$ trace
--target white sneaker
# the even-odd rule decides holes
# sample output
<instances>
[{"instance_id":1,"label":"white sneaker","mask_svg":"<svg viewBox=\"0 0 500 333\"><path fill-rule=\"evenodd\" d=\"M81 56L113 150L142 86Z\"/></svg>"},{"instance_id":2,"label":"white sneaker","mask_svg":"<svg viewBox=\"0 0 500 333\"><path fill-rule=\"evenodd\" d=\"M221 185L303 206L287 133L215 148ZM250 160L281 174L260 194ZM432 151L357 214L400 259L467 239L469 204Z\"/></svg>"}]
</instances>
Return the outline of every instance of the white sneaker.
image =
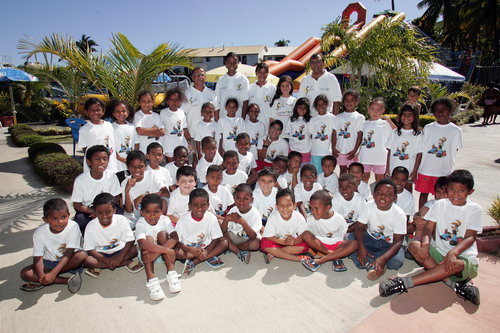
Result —
<instances>
[{"instance_id":1,"label":"white sneaker","mask_svg":"<svg viewBox=\"0 0 500 333\"><path fill-rule=\"evenodd\" d=\"M160 285L159 279L156 277L154 278L149 280L146 285L149 291L149 296L151 300L157 301L161 300L166 297Z\"/></svg>"},{"instance_id":2,"label":"white sneaker","mask_svg":"<svg viewBox=\"0 0 500 333\"><path fill-rule=\"evenodd\" d=\"M181 284L179 280L179 276L176 271L169 271L167 274L166 278L168 285L170 294L171 293L177 293L181 291L182 289Z\"/></svg>"}]
</instances>

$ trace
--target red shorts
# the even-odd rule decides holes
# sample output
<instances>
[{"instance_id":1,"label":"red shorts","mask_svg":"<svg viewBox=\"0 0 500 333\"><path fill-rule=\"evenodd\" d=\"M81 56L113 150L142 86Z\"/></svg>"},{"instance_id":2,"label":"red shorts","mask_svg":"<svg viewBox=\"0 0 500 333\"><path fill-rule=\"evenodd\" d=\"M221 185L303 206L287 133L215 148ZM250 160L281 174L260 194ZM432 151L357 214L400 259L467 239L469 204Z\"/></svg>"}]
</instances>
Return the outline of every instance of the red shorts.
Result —
<instances>
[{"instance_id":1,"label":"red shorts","mask_svg":"<svg viewBox=\"0 0 500 333\"><path fill-rule=\"evenodd\" d=\"M265 167L272 167L272 163L270 163L263 161L260 160L256 160L257 166L256 171L259 171Z\"/></svg>"},{"instance_id":2,"label":"red shorts","mask_svg":"<svg viewBox=\"0 0 500 333\"><path fill-rule=\"evenodd\" d=\"M340 244L341 244L345 242L346 241L340 241L334 244L326 244L322 242L321 243L324 247L331 251L336 251ZM309 252L311 252L313 255L320 254L322 253L317 252L312 249L310 249Z\"/></svg>"},{"instance_id":3,"label":"red shorts","mask_svg":"<svg viewBox=\"0 0 500 333\"><path fill-rule=\"evenodd\" d=\"M437 181L438 177L428 176L418 173L417 178L415 182L415 190L421 193L430 193L435 194L435 185Z\"/></svg>"},{"instance_id":4,"label":"red shorts","mask_svg":"<svg viewBox=\"0 0 500 333\"><path fill-rule=\"evenodd\" d=\"M261 239L260 247L261 251L266 252L265 249L268 248L282 248L286 246L277 243L268 239L264 238ZM303 251L301 252L307 252L309 249L308 245L304 242L297 244L291 246L299 246L303 247Z\"/></svg>"}]
</instances>

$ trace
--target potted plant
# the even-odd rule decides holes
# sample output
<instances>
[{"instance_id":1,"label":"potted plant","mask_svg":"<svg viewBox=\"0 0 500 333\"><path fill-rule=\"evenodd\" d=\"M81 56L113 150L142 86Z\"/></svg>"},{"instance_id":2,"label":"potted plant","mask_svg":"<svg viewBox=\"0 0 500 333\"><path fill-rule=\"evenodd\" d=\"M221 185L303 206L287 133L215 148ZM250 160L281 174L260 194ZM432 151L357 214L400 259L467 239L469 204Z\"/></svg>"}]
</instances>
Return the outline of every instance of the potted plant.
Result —
<instances>
[{"instance_id":1,"label":"potted plant","mask_svg":"<svg viewBox=\"0 0 500 333\"><path fill-rule=\"evenodd\" d=\"M500 197L497 196L490 207L488 208L487 212L494 220L497 225L493 226L488 226L484 227L482 232L478 236L477 240L476 240L479 253L480 252L484 252L488 253L497 252L500 250Z\"/></svg>"},{"instance_id":2,"label":"potted plant","mask_svg":"<svg viewBox=\"0 0 500 333\"><path fill-rule=\"evenodd\" d=\"M8 94L4 92L0 92L0 120L2 124L2 126L7 127L11 126L15 123L14 122L13 116L10 110L10 103L9 96Z\"/></svg>"}]
</instances>

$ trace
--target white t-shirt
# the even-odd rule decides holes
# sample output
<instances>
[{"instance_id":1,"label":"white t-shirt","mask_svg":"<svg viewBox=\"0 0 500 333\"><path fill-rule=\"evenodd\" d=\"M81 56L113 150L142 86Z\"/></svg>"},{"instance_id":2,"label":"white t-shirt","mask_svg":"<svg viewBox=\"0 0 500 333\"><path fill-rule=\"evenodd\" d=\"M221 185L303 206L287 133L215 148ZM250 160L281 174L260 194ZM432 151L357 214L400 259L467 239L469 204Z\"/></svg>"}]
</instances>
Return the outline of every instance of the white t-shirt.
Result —
<instances>
[{"instance_id":1,"label":"white t-shirt","mask_svg":"<svg viewBox=\"0 0 500 333\"><path fill-rule=\"evenodd\" d=\"M291 117L286 124L284 130L285 134L287 134L289 138L289 144L290 150L296 151L302 153L311 153L311 141L310 126L310 122L306 122L303 117L299 117L295 121L291 122Z\"/></svg>"},{"instance_id":2,"label":"white t-shirt","mask_svg":"<svg viewBox=\"0 0 500 333\"><path fill-rule=\"evenodd\" d=\"M412 193L405 189L403 189L403 193L397 194L397 200L395 203L403 210L405 214L409 216L413 216L415 213L415 202L414 197Z\"/></svg>"},{"instance_id":3,"label":"white t-shirt","mask_svg":"<svg viewBox=\"0 0 500 333\"><path fill-rule=\"evenodd\" d=\"M241 118L242 114L242 108L243 102L249 99L248 95L249 81L242 73L236 72L235 76L230 76L226 73L224 76L220 77L217 83L215 92L217 97L217 102L216 109L220 109L219 116L220 118L227 115L225 108L227 99L232 98L236 98L238 101L238 109L236 115Z\"/></svg>"},{"instance_id":4,"label":"white t-shirt","mask_svg":"<svg viewBox=\"0 0 500 333\"><path fill-rule=\"evenodd\" d=\"M293 190L292 185L293 176L288 170L283 174L279 176L286 180L286 187L281 186L283 187L281 188L287 188L291 190ZM300 170L297 175L297 184L301 183L300 182L300 176L301 178Z\"/></svg>"},{"instance_id":5,"label":"white t-shirt","mask_svg":"<svg viewBox=\"0 0 500 333\"><path fill-rule=\"evenodd\" d=\"M96 125L90 122L89 122L80 128L79 135L78 147L81 149L85 148L87 149L95 145L102 145L106 147L110 153L108 166L107 169L115 173L117 169L117 161L115 153L116 152L113 125L105 120L102 124ZM86 162L86 158L84 158L83 165L83 171L85 172L89 170L89 168Z\"/></svg>"},{"instance_id":6,"label":"white t-shirt","mask_svg":"<svg viewBox=\"0 0 500 333\"><path fill-rule=\"evenodd\" d=\"M406 223L407 217L401 208L394 204L393 204L389 210L385 211L379 210L373 200L365 204L365 209L361 211L358 217L358 222L367 225L367 231L370 236L377 240L383 240L389 243L393 243L394 234L407 235Z\"/></svg>"},{"instance_id":7,"label":"white t-shirt","mask_svg":"<svg viewBox=\"0 0 500 333\"><path fill-rule=\"evenodd\" d=\"M240 212L236 206L229 210L228 214L237 213L245 220L252 230L254 230L257 235L257 239L261 239L260 230L262 227L262 219L260 213L258 209L252 206L252 207L248 212L244 214ZM236 223L231 220L228 224L228 231L230 231L234 234L244 238L249 239L241 224Z\"/></svg>"},{"instance_id":8,"label":"white t-shirt","mask_svg":"<svg viewBox=\"0 0 500 333\"><path fill-rule=\"evenodd\" d=\"M130 226L130 221L124 216L115 214L112 219L112 223L108 227L103 227L99 222L98 217L91 220L87 226L85 231L84 242L84 251L94 250L101 253L111 254L118 251L122 250L125 246L127 242L135 240L134 234Z\"/></svg>"},{"instance_id":9,"label":"white t-shirt","mask_svg":"<svg viewBox=\"0 0 500 333\"><path fill-rule=\"evenodd\" d=\"M158 241L157 237L160 232L164 231L169 234L175 231L175 229L170 220L167 216L161 215L159 220L156 225L150 225L142 216L137 222L135 232L135 236L136 240L144 239L148 236L152 237L155 243Z\"/></svg>"},{"instance_id":10,"label":"white t-shirt","mask_svg":"<svg viewBox=\"0 0 500 333\"><path fill-rule=\"evenodd\" d=\"M236 139L237 135L241 133L246 132L245 122L242 118L238 116L231 118L224 116L219 119L219 123L221 131L222 143L222 148L226 151L232 150L237 151L235 143L236 143Z\"/></svg>"},{"instance_id":11,"label":"white t-shirt","mask_svg":"<svg viewBox=\"0 0 500 333\"><path fill-rule=\"evenodd\" d=\"M253 155L250 151L245 155L241 155L238 151L237 153L239 158L239 162L238 169L244 172L248 175L248 173L249 175L251 170L257 167L256 160Z\"/></svg>"},{"instance_id":12,"label":"white t-shirt","mask_svg":"<svg viewBox=\"0 0 500 333\"><path fill-rule=\"evenodd\" d=\"M114 173L107 170L105 170L101 179L95 179L90 175L90 171L82 173L75 180L71 200L73 202L79 202L86 206L91 205L94 199L98 194L106 192L114 196L120 195L121 189L118 179Z\"/></svg>"},{"instance_id":13,"label":"white t-shirt","mask_svg":"<svg viewBox=\"0 0 500 333\"><path fill-rule=\"evenodd\" d=\"M333 217L326 219L321 219L317 220L312 216L308 217L307 222L307 229L317 237L322 243L332 245L337 243L343 240L348 228L348 224L347 224L342 216L338 213L334 212Z\"/></svg>"},{"instance_id":14,"label":"white t-shirt","mask_svg":"<svg viewBox=\"0 0 500 333\"><path fill-rule=\"evenodd\" d=\"M181 193L179 188L178 188L172 192L170 198L167 211L167 215L172 215L178 217L188 212L189 210L188 206L189 202L189 195L184 195Z\"/></svg>"},{"instance_id":15,"label":"white t-shirt","mask_svg":"<svg viewBox=\"0 0 500 333\"><path fill-rule=\"evenodd\" d=\"M47 222L36 229L33 235L33 257L38 257L42 256L44 259L52 261L59 261L63 256L67 248L78 250L82 249L80 248L81 239L81 233L78 224L72 220L69 220L67 226L59 233L54 233L50 230L50 226Z\"/></svg>"},{"instance_id":16,"label":"white t-shirt","mask_svg":"<svg viewBox=\"0 0 500 333\"><path fill-rule=\"evenodd\" d=\"M270 194L271 195L266 196L263 194L261 189L256 188L253 192L254 202L253 200L253 205L260 213L263 226L267 223L268 218L275 208L276 204L276 200L277 188L274 186Z\"/></svg>"},{"instance_id":17,"label":"white t-shirt","mask_svg":"<svg viewBox=\"0 0 500 333\"><path fill-rule=\"evenodd\" d=\"M265 126L266 131L269 123L270 113L270 103L276 91L276 86L268 82L266 82L261 88L256 82L249 85L248 98L249 96L249 105L252 103L259 105L260 111L258 118Z\"/></svg>"},{"instance_id":18,"label":"white t-shirt","mask_svg":"<svg viewBox=\"0 0 500 333\"><path fill-rule=\"evenodd\" d=\"M354 149L357 140L358 132L362 132L365 120L364 116L356 111L352 112L343 112L336 116L336 123L335 127L336 133L336 147L337 151L341 154L347 154Z\"/></svg>"},{"instance_id":19,"label":"white t-shirt","mask_svg":"<svg viewBox=\"0 0 500 333\"><path fill-rule=\"evenodd\" d=\"M199 121L196 127L196 134L191 136L193 136L195 141L201 142L204 138L208 136L214 138L216 142L216 146L218 150L221 136L221 132L219 123L215 121L213 121L209 123L203 122L205 121Z\"/></svg>"},{"instance_id":20,"label":"white t-shirt","mask_svg":"<svg viewBox=\"0 0 500 333\"><path fill-rule=\"evenodd\" d=\"M371 165L385 165L387 160L387 141L392 132L392 130L388 122L379 118L378 120L373 120L365 121L363 127L363 136L359 156L359 163Z\"/></svg>"},{"instance_id":21,"label":"white t-shirt","mask_svg":"<svg viewBox=\"0 0 500 333\"><path fill-rule=\"evenodd\" d=\"M228 206L234 204L234 199L232 195L230 190L225 186L219 185L216 193L210 191L209 186L207 185L203 187L209 194L209 201L212 208L215 214L219 216L224 216L224 212L225 212Z\"/></svg>"},{"instance_id":22,"label":"white t-shirt","mask_svg":"<svg viewBox=\"0 0 500 333\"><path fill-rule=\"evenodd\" d=\"M311 154L314 156L322 156L331 154L332 152L331 148L332 132L335 127L336 118L332 113L328 113L324 115L317 115L313 117L310 122L310 131L312 140L311 145Z\"/></svg>"},{"instance_id":23,"label":"white t-shirt","mask_svg":"<svg viewBox=\"0 0 500 333\"><path fill-rule=\"evenodd\" d=\"M207 182L206 178L206 174L208 169L211 165L220 165L224 162L222 158L218 152L216 152L212 162L208 162L205 158L205 156L201 156L203 157L198 161L198 163L196 167L196 171L199 182L203 183Z\"/></svg>"},{"instance_id":24,"label":"white t-shirt","mask_svg":"<svg viewBox=\"0 0 500 333\"><path fill-rule=\"evenodd\" d=\"M203 104L207 102L211 102L215 107L216 103L216 97L215 92L211 89L205 86L201 92L192 85L184 92L186 100L182 104L180 108L185 112L187 120L187 126L191 136L195 138L198 130L197 127L200 121L202 121L201 109Z\"/></svg>"},{"instance_id":25,"label":"white t-shirt","mask_svg":"<svg viewBox=\"0 0 500 333\"><path fill-rule=\"evenodd\" d=\"M334 171L330 176L326 177L325 177L324 173L322 173L318 176L317 181L323 188L327 190L333 194L337 192L338 192L338 177L337 175Z\"/></svg>"},{"instance_id":26,"label":"white t-shirt","mask_svg":"<svg viewBox=\"0 0 500 333\"><path fill-rule=\"evenodd\" d=\"M153 170L149 164L146 168L146 171L150 171L151 172L162 181L165 186L171 186L176 184L170 173L166 168L167 167L159 166L159 169L155 170L154 168Z\"/></svg>"},{"instance_id":27,"label":"white t-shirt","mask_svg":"<svg viewBox=\"0 0 500 333\"><path fill-rule=\"evenodd\" d=\"M387 148L390 149L390 157L389 161L390 165L390 171L391 175L395 167L400 166L405 167L409 171L410 175L413 171L415 164L416 157L419 152L419 150L423 136L422 132L416 136L413 134L413 130L407 130L401 129L401 135L397 135L397 129L394 129L390 136L387 143Z\"/></svg>"},{"instance_id":28,"label":"white t-shirt","mask_svg":"<svg viewBox=\"0 0 500 333\"><path fill-rule=\"evenodd\" d=\"M175 227L179 238L179 242L183 243L184 245L204 248L210 244L215 239L222 237L223 235L216 217L212 212L205 212L204 216L201 221L197 221L192 218L191 213L187 213L181 216Z\"/></svg>"},{"instance_id":29,"label":"white t-shirt","mask_svg":"<svg viewBox=\"0 0 500 333\"><path fill-rule=\"evenodd\" d=\"M312 195L316 192L316 191L324 189L323 188L319 183L315 183L313 184L313 188L309 191L306 190L303 183L298 183L294 189L295 199L297 203L302 202L304 206L306 213L307 217L311 216L311 213L309 204L309 200Z\"/></svg>"},{"instance_id":30,"label":"white t-shirt","mask_svg":"<svg viewBox=\"0 0 500 333\"><path fill-rule=\"evenodd\" d=\"M370 200L372 194L369 185L363 181L360 181L360 183L358 186L358 193L366 200Z\"/></svg>"},{"instance_id":31,"label":"white t-shirt","mask_svg":"<svg viewBox=\"0 0 500 333\"><path fill-rule=\"evenodd\" d=\"M287 97L280 97L274 101L273 105L271 106L271 110L270 117L276 120L280 120L283 124L284 127L288 120L293 114L293 109L296 102L297 98L292 96Z\"/></svg>"},{"instance_id":32,"label":"white t-shirt","mask_svg":"<svg viewBox=\"0 0 500 333\"><path fill-rule=\"evenodd\" d=\"M338 213L343 216L346 223L350 225L358 220L358 217L361 211L364 209L367 202L360 194L355 192L352 199L349 201L345 200L343 196L339 193L335 194L332 200L332 210Z\"/></svg>"},{"instance_id":33,"label":"white t-shirt","mask_svg":"<svg viewBox=\"0 0 500 333\"><path fill-rule=\"evenodd\" d=\"M419 172L424 175L436 177L445 176L452 172L456 157L457 150L463 148L462 137L462 133L461 128L452 123L441 125L436 122L424 126L424 135L421 146L419 151L422 152L422 159Z\"/></svg>"},{"instance_id":34,"label":"white t-shirt","mask_svg":"<svg viewBox=\"0 0 500 333\"><path fill-rule=\"evenodd\" d=\"M174 149L179 146L183 146L187 148L187 143L186 139L184 135L184 129L187 128L187 122L185 114L183 110L179 109L176 111L172 111L168 108L161 110L160 117L164 125L165 131L165 135L162 140L162 145L164 149L165 154L172 154Z\"/></svg>"},{"instance_id":35,"label":"white t-shirt","mask_svg":"<svg viewBox=\"0 0 500 333\"><path fill-rule=\"evenodd\" d=\"M170 174L172 178L173 183L176 184L176 180L177 172L179 168L179 167L176 166L174 161L173 161L166 164L165 167L167 169Z\"/></svg>"},{"instance_id":36,"label":"white t-shirt","mask_svg":"<svg viewBox=\"0 0 500 333\"><path fill-rule=\"evenodd\" d=\"M280 137L277 141L272 141L268 148L265 156L264 161L268 163L273 163L275 159L278 155L281 155L288 156L289 150L289 146L287 141Z\"/></svg>"},{"instance_id":37,"label":"white t-shirt","mask_svg":"<svg viewBox=\"0 0 500 333\"><path fill-rule=\"evenodd\" d=\"M256 160L258 155L258 150L262 149L263 141L265 137L267 132L267 128L262 121L258 121L257 123L253 123L248 120L245 123L245 128L247 133L250 137L250 141L251 145L250 151L254 156Z\"/></svg>"},{"instance_id":38,"label":"white t-shirt","mask_svg":"<svg viewBox=\"0 0 500 333\"><path fill-rule=\"evenodd\" d=\"M238 169L239 170L236 170L235 174L231 175L227 174L226 170L223 171L223 174L222 185L227 187L230 191L232 194L236 186L237 186L242 183L246 183L248 176L246 173Z\"/></svg>"},{"instance_id":39,"label":"white t-shirt","mask_svg":"<svg viewBox=\"0 0 500 333\"><path fill-rule=\"evenodd\" d=\"M149 114L145 114L141 109L135 113L133 123L136 128L150 128L155 126L159 129L165 128L158 113L152 112ZM145 154L147 153L147 147L150 143L155 142L160 143L160 137L157 138L138 134L139 149Z\"/></svg>"},{"instance_id":40,"label":"white t-shirt","mask_svg":"<svg viewBox=\"0 0 500 333\"><path fill-rule=\"evenodd\" d=\"M116 122L111 125L113 125L115 146L116 146L116 151L121 158L126 158L129 152L134 149L134 145L138 142L138 136L134 126L128 123L119 125ZM117 171L127 170L127 167L125 163L117 160Z\"/></svg>"},{"instance_id":41,"label":"white t-shirt","mask_svg":"<svg viewBox=\"0 0 500 333\"><path fill-rule=\"evenodd\" d=\"M159 175L155 172L149 171L145 171L143 179L132 187L129 192L132 203L138 197L144 194L151 193L155 193L159 192L162 188L167 186ZM135 222L140 218L140 203L136 209L135 204L133 204L134 208L132 215L127 215L127 217L131 219ZM132 177L128 175L128 177L124 179L121 185L122 190L123 204L125 201L125 188L129 179Z\"/></svg>"},{"instance_id":42,"label":"white t-shirt","mask_svg":"<svg viewBox=\"0 0 500 333\"><path fill-rule=\"evenodd\" d=\"M327 112L332 114L333 110L333 102L340 102L342 98L341 90L338 81L334 75L324 70L323 74L316 80L312 76L312 74L307 75L302 81L299 88L298 97L305 97L309 100L311 108L311 115L314 116L318 114L316 109L314 106L314 101L317 96L321 94L325 94L329 102Z\"/></svg>"},{"instance_id":43,"label":"white t-shirt","mask_svg":"<svg viewBox=\"0 0 500 333\"><path fill-rule=\"evenodd\" d=\"M464 238L465 234L468 229L477 231L478 233L482 232L483 224L482 226L483 211L480 205L468 200L464 206L456 206L451 203L449 199L437 200L424 217L426 220L436 222L435 239L431 239L431 245L434 247L444 256L458 244ZM477 257L478 253L476 241L471 246L461 253L460 256L466 258L473 264L479 264Z\"/></svg>"},{"instance_id":44,"label":"white t-shirt","mask_svg":"<svg viewBox=\"0 0 500 333\"><path fill-rule=\"evenodd\" d=\"M299 212L293 211L291 218L288 220L284 220L281 216L277 210L274 210L271 214L268 219L266 226L262 235L262 237L277 237L284 240L287 236L291 236L296 237L302 234L307 228L306 220Z\"/></svg>"}]
</instances>

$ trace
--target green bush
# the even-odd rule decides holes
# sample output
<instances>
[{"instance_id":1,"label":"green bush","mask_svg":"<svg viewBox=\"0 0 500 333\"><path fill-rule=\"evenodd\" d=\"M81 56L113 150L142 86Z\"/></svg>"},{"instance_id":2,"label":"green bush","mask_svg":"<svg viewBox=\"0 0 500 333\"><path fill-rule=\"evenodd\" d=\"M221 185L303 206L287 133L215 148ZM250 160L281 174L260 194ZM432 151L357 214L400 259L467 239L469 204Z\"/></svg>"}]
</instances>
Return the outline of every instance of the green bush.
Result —
<instances>
[{"instance_id":1,"label":"green bush","mask_svg":"<svg viewBox=\"0 0 500 333\"><path fill-rule=\"evenodd\" d=\"M14 134L12 133L21 130L32 130L32 129L29 125L23 124L17 124L19 125L14 125L9 127L8 130L9 134Z\"/></svg>"},{"instance_id":2,"label":"green bush","mask_svg":"<svg viewBox=\"0 0 500 333\"><path fill-rule=\"evenodd\" d=\"M39 134L43 136L65 135L71 135L71 129L68 127L62 127L50 126L52 127L42 128L36 128L35 131Z\"/></svg>"},{"instance_id":3,"label":"green bush","mask_svg":"<svg viewBox=\"0 0 500 333\"><path fill-rule=\"evenodd\" d=\"M483 112L484 111L479 108L475 108L477 109L468 110L456 115L452 117L451 118L452 122L456 124L457 126L461 126L465 124L474 123L479 120L482 116Z\"/></svg>"},{"instance_id":4,"label":"green bush","mask_svg":"<svg viewBox=\"0 0 500 333\"><path fill-rule=\"evenodd\" d=\"M43 142L43 137L38 134L34 133L36 134L21 133L21 134L14 136L13 135L14 140L18 146L23 147L29 147L35 144L38 144Z\"/></svg>"},{"instance_id":5,"label":"green bush","mask_svg":"<svg viewBox=\"0 0 500 333\"><path fill-rule=\"evenodd\" d=\"M83 169L79 162L71 157L64 153L50 153L48 154L38 155L34 160L35 171L50 185L53 185L62 190L69 192L71 192L75 178L83 172Z\"/></svg>"},{"instance_id":6,"label":"green bush","mask_svg":"<svg viewBox=\"0 0 500 333\"><path fill-rule=\"evenodd\" d=\"M58 144L54 143L41 143L31 146L28 150L28 155L31 160L34 161L37 156L45 154L56 153L62 153L66 154L66 152L63 147Z\"/></svg>"},{"instance_id":7,"label":"green bush","mask_svg":"<svg viewBox=\"0 0 500 333\"><path fill-rule=\"evenodd\" d=\"M491 207L488 208L487 212L494 220L497 224L498 225L500 226L500 197L498 196L497 195L495 199L492 203Z\"/></svg>"}]
</instances>

